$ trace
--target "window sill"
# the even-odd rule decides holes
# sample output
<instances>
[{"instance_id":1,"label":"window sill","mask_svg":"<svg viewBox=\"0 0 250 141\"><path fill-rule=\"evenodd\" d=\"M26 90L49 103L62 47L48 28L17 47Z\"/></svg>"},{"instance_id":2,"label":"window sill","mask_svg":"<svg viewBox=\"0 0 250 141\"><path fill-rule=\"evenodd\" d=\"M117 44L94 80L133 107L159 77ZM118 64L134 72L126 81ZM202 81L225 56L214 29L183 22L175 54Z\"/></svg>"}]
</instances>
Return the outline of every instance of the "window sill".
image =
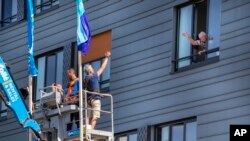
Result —
<instances>
[{"instance_id":1,"label":"window sill","mask_svg":"<svg viewBox=\"0 0 250 141\"><path fill-rule=\"evenodd\" d=\"M13 22L6 26L0 27L0 31L2 31L9 28L19 24L27 20L24 18L18 21Z\"/></svg>"},{"instance_id":2,"label":"window sill","mask_svg":"<svg viewBox=\"0 0 250 141\"><path fill-rule=\"evenodd\" d=\"M0 122L5 121L7 120L7 116L2 116L4 117L0 117Z\"/></svg>"},{"instance_id":3,"label":"window sill","mask_svg":"<svg viewBox=\"0 0 250 141\"><path fill-rule=\"evenodd\" d=\"M51 8L44 10L39 13L36 14L35 12L34 15L35 13L35 17L37 17L44 14L48 13L54 10L59 8L59 4L57 5L51 7Z\"/></svg>"},{"instance_id":4,"label":"window sill","mask_svg":"<svg viewBox=\"0 0 250 141\"><path fill-rule=\"evenodd\" d=\"M170 72L170 74L174 74L187 71L190 70L201 67L211 64L218 62L219 62L219 56L215 56L217 57L210 58L204 61L190 65L182 68L179 68L178 70Z\"/></svg>"}]
</instances>

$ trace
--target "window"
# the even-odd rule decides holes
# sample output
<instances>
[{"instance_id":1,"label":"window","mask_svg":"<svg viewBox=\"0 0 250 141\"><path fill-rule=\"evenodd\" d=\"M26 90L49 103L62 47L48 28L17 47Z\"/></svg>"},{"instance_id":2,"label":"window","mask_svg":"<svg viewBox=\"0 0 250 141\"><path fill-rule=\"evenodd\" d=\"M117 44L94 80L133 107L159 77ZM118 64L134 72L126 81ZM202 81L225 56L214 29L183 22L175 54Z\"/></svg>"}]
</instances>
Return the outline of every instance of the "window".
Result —
<instances>
[{"instance_id":1,"label":"window","mask_svg":"<svg viewBox=\"0 0 250 141\"><path fill-rule=\"evenodd\" d=\"M0 120L7 117L7 108L5 104L1 99L0 101Z\"/></svg>"},{"instance_id":2,"label":"window","mask_svg":"<svg viewBox=\"0 0 250 141\"><path fill-rule=\"evenodd\" d=\"M52 8L59 5L59 0L34 0L34 8L35 12L33 13L38 14L42 12Z\"/></svg>"},{"instance_id":3,"label":"window","mask_svg":"<svg viewBox=\"0 0 250 141\"><path fill-rule=\"evenodd\" d=\"M5 27L9 25L12 25L10 24L21 20L24 18L24 0L0 0L0 8L1 6L0 15L0 25L1 27Z\"/></svg>"},{"instance_id":4,"label":"window","mask_svg":"<svg viewBox=\"0 0 250 141\"><path fill-rule=\"evenodd\" d=\"M95 71L97 71L100 67L102 63L104 55L106 51L110 51L111 53L111 41L112 43L111 34L111 30L110 30L98 34L92 37L90 50L89 51L87 55L82 57L82 61L84 65L88 63L91 64ZM110 57L107 66L104 71L100 77L99 84L100 82L100 92L103 93L107 93L109 92L110 80L110 70L111 64L110 59L111 59ZM76 43L75 43L73 45L76 49ZM85 74L82 75L85 76Z\"/></svg>"},{"instance_id":5,"label":"window","mask_svg":"<svg viewBox=\"0 0 250 141\"><path fill-rule=\"evenodd\" d=\"M182 68L189 66L193 64L205 61L213 58L218 57L219 53L220 35L220 13L221 0L196 0L177 7L177 19L176 40L177 38L176 45L176 51L174 63L175 71L177 71ZM206 40L202 46L203 53L200 54L201 48L197 46L192 46L189 40L183 36L183 33L188 32L194 40L199 40L199 33L202 31L206 33Z\"/></svg>"},{"instance_id":6,"label":"window","mask_svg":"<svg viewBox=\"0 0 250 141\"><path fill-rule=\"evenodd\" d=\"M193 120L185 120L187 121L183 121L170 124L161 125L157 127L156 132L157 132L156 135L157 135L156 138L157 141L196 141L197 139L197 122Z\"/></svg>"},{"instance_id":7,"label":"window","mask_svg":"<svg viewBox=\"0 0 250 141\"><path fill-rule=\"evenodd\" d=\"M120 134L115 136L115 141L137 141L137 133L135 132L128 132L130 133L126 133Z\"/></svg>"},{"instance_id":8,"label":"window","mask_svg":"<svg viewBox=\"0 0 250 141\"><path fill-rule=\"evenodd\" d=\"M109 84L110 78L110 60L109 58L108 63L104 71L99 78L100 90L100 92L104 93L108 93L109 91L110 82ZM101 66L103 61L103 57L102 59L97 59L99 60L89 62L89 63L93 68L96 71L94 72L98 71L98 70ZM85 77L86 75L84 72L83 76Z\"/></svg>"},{"instance_id":9,"label":"window","mask_svg":"<svg viewBox=\"0 0 250 141\"><path fill-rule=\"evenodd\" d=\"M44 56L42 56L37 59L38 75L36 79L36 93L35 91L36 97L36 101L40 99L40 95L39 90L40 89L47 86L51 86L53 82L54 83L62 84L63 70L63 51L59 51L51 53L46 53L46 55Z\"/></svg>"}]
</instances>

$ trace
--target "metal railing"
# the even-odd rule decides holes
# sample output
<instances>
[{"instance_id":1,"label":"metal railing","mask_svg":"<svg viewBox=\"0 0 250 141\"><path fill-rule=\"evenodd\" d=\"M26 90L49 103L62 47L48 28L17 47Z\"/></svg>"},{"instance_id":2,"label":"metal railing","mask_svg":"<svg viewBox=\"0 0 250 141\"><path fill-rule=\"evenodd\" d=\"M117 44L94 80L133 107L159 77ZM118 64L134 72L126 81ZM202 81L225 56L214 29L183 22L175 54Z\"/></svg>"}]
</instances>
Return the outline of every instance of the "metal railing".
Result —
<instances>
[{"instance_id":1,"label":"metal railing","mask_svg":"<svg viewBox=\"0 0 250 141\"><path fill-rule=\"evenodd\" d=\"M110 94L101 93L88 91L87 90L83 90L84 96L84 103L85 107L84 105L85 109L84 107L85 113L85 122L86 128L88 123L87 119L88 119L87 115L88 117L88 110L94 111L98 111L102 113L110 114L111 118L111 131L113 135L114 133L114 122L113 107L113 96ZM88 101L87 96L88 94L93 95L97 95L101 97L106 97L110 98L110 111L100 110L95 110L91 108L88 108ZM86 136L88 133L88 129L87 127L86 129Z\"/></svg>"},{"instance_id":2,"label":"metal railing","mask_svg":"<svg viewBox=\"0 0 250 141\"><path fill-rule=\"evenodd\" d=\"M193 58L198 56L202 56L202 53L201 55L199 54L192 54L192 55L180 58L178 58L174 60L171 61L175 63L177 62L186 60L193 59ZM212 48L214 49L206 50L204 52L206 55L217 52L218 50L219 52L219 48Z\"/></svg>"},{"instance_id":3,"label":"metal railing","mask_svg":"<svg viewBox=\"0 0 250 141\"><path fill-rule=\"evenodd\" d=\"M10 24L17 21L17 14L11 16L0 20L0 24L2 28L3 27L6 26L3 24Z\"/></svg>"},{"instance_id":4,"label":"metal railing","mask_svg":"<svg viewBox=\"0 0 250 141\"><path fill-rule=\"evenodd\" d=\"M59 91L58 87L56 86L49 86L45 87L39 90L40 92L40 106L42 110L44 108L43 105L44 107L43 102L43 97L44 97L49 94L50 94L55 95L55 99L56 107L58 110L60 116L61 114L61 113L59 105L61 105L63 101L63 93ZM60 97L60 99L58 96L58 100L56 94L61 96ZM50 93L47 92L47 90L51 90Z\"/></svg>"},{"instance_id":5,"label":"metal railing","mask_svg":"<svg viewBox=\"0 0 250 141\"><path fill-rule=\"evenodd\" d=\"M59 0L50 0L45 2L44 2L40 4L33 4L35 5L34 8L36 14L40 13L53 7L54 6L58 5L59 4ZM49 7L47 9L43 9L46 7Z\"/></svg>"},{"instance_id":6,"label":"metal railing","mask_svg":"<svg viewBox=\"0 0 250 141\"><path fill-rule=\"evenodd\" d=\"M83 92L82 101L84 102L81 109L80 104L79 105L78 110L80 116L83 117L82 122L83 120L82 128L84 125L84 119L85 121L85 136L88 141L89 139L90 141L91 137L109 138L113 138L114 132L114 124L113 105L113 96L110 94L105 93L93 92L85 90L81 91ZM52 97L56 93L60 93L61 97L60 102L56 101L56 106L52 106L55 108L57 108L60 116L62 115L60 109L61 107L65 107L60 105L63 105L78 104L80 101L79 97L77 97L78 99L71 101L65 101L65 98L69 97L65 95L64 96L62 91L62 93L58 92L59 89L55 86L49 86L41 89L39 89L40 93L40 99L37 104L39 103L39 107L38 105L37 108L41 108L42 112L44 110L50 109L52 107L47 107L43 105L44 102L46 103L47 101L43 101L44 99L42 98L44 98L50 102L51 99L46 98L48 95L48 97ZM87 127L89 123L88 118L88 112L90 112L91 111L98 111L105 114L110 115L110 121L108 124L110 123L111 124L110 128L111 127L108 131L104 130L100 130L90 129ZM99 96L104 99L105 98L109 98L104 100L109 100L108 103L110 102L110 109L106 109L105 107L105 110L100 109L97 110L92 108L88 106L88 96L91 96L89 95L94 95ZM77 96L80 94L76 94L73 96ZM84 130L80 128L79 128L79 130ZM54 97L52 98L57 98L55 97ZM81 111L82 109L82 112L79 112ZM83 114L81 115L80 115L81 113ZM80 121L79 124L81 124Z\"/></svg>"}]
</instances>

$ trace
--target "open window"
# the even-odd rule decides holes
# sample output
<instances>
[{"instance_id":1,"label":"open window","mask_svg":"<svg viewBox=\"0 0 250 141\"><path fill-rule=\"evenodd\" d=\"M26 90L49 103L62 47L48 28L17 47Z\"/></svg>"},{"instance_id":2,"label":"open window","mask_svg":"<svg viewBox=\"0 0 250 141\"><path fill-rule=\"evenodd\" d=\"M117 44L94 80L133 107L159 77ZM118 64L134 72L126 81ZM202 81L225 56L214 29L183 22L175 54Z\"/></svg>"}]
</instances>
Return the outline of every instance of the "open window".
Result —
<instances>
[{"instance_id":1,"label":"open window","mask_svg":"<svg viewBox=\"0 0 250 141\"><path fill-rule=\"evenodd\" d=\"M173 61L174 71L178 71L184 69L182 68L187 68L195 64L216 58L218 58L219 54L220 36L220 26L221 0L193 0L193 1L177 6L177 18L176 35L175 54L175 58ZM206 40L202 46L202 53L200 53L201 49L197 46L193 46L188 38L184 37L182 34L186 32L189 33L194 41L200 40L199 38L199 34L202 30L207 35L205 36Z\"/></svg>"},{"instance_id":2,"label":"open window","mask_svg":"<svg viewBox=\"0 0 250 141\"><path fill-rule=\"evenodd\" d=\"M14 25L12 24L15 23L23 19L24 19L24 0L0 0L0 27L6 27L10 25Z\"/></svg>"}]
</instances>

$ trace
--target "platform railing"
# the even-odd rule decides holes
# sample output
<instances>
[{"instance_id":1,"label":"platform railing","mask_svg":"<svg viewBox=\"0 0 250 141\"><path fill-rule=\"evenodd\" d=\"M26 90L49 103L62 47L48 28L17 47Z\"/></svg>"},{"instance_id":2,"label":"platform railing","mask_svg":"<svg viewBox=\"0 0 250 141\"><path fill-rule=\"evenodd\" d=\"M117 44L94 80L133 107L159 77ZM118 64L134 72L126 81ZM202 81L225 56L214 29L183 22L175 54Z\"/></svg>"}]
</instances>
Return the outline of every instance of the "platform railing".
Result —
<instances>
[{"instance_id":1,"label":"platform railing","mask_svg":"<svg viewBox=\"0 0 250 141\"><path fill-rule=\"evenodd\" d=\"M113 136L114 134L114 122L113 107L113 96L111 94L103 93L93 92L85 90L83 90L84 98L84 105L85 109L84 107L85 113L85 125L86 125L88 125L88 110L93 111L100 111L102 113L110 114L111 118L111 132ZM88 108L88 101L87 96L88 94L93 95L97 95L103 98L106 97L110 98L110 111L100 110L95 110L91 108ZM86 127L86 137L88 140L87 134L88 136L89 132L90 129L87 128L87 126ZM93 130L92 128L91 131L92 130ZM91 138L90 139L91 141Z\"/></svg>"}]
</instances>

